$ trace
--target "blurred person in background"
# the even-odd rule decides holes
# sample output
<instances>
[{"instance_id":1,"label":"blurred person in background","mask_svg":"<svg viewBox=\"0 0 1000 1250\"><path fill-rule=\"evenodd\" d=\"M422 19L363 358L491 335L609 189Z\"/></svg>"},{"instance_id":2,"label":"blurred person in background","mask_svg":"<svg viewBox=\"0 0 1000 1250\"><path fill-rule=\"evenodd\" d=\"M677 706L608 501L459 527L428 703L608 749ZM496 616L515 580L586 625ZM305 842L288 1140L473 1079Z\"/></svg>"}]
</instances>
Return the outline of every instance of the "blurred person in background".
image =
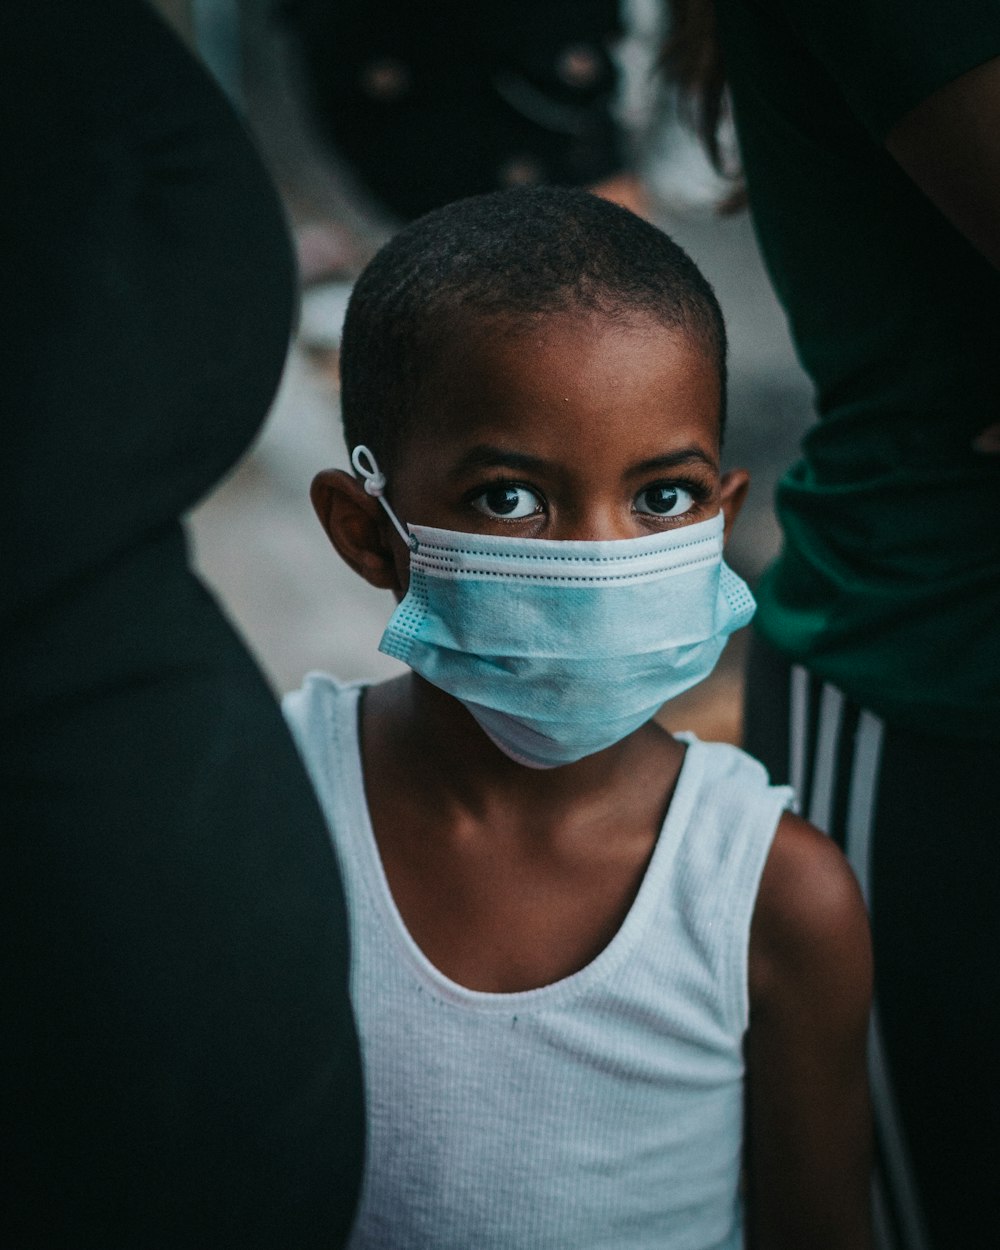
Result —
<instances>
[{"instance_id":1,"label":"blurred person in background","mask_svg":"<svg viewBox=\"0 0 1000 1250\"><path fill-rule=\"evenodd\" d=\"M243 646L191 569L179 517L223 475L249 443L269 408L288 346L295 286L291 249L276 195L229 104L143 0L40 0L0 9L0 110L8 175L0 215L4 237L7 354L4 375L3 587L0 592L2 903L6 931L3 1245L95 1248L339 1246L353 1216L362 1159L362 1104L355 1032L347 1001L347 943L340 882L317 804L271 694Z\"/></svg>"},{"instance_id":2,"label":"blurred person in background","mask_svg":"<svg viewBox=\"0 0 1000 1250\"><path fill-rule=\"evenodd\" d=\"M718 130L730 98L743 175L761 249L816 395L818 422L777 490L785 548L759 586L758 643L750 664L746 747L801 794L804 813L844 845L869 897L876 953L876 1014L870 1043L881 1166L877 1193L880 1245L906 1250L984 1245L1000 1225L1000 1201L981 1127L1000 1123L997 879L1000 862L1000 255L1000 5L991 0L944 6L907 0L829 5L795 0L676 0L667 63L688 92L708 147L719 160Z\"/></svg>"},{"instance_id":3,"label":"blurred person in background","mask_svg":"<svg viewBox=\"0 0 1000 1250\"><path fill-rule=\"evenodd\" d=\"M642 214L647 206L615 108L619 76L613 53L624 32L619 0L488 0L474 5L451 0L415 5L406 0L286 0L277 8L291 37L298 86L321 139L380 211L400 224L453 200L486 191L540 183L590 188Z\"/></svg>"}]
</instances>

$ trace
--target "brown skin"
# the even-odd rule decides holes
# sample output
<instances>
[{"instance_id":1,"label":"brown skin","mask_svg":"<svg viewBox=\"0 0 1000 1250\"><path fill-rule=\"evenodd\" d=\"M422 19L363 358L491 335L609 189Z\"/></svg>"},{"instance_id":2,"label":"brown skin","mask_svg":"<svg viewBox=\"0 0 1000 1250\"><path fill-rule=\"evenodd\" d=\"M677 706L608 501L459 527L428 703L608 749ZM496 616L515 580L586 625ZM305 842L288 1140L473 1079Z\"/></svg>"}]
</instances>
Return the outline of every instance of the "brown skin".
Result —
<instances>
[{"instance_id":1,"label":"brown skin","mask_svg":"<svg viewBox=\"0 0 1000 1250\"><path fill-rule=\"evenodd\" d=\"M751 929L749 977L751 1016L746 1048L748 1072L747 1123L749 1246L754 1250L864 1250L872 1245L869 1204L872 1142L866 1052L873 969L867 916L856 880L836 846L810 824L789 814L783 817L762 878Z\"/></svg>"},{"instance_id":2,"label":"brown skin","mask_svg":"<svg viewBox=\"0 0 1000 1250\"><path fill-rule=\"evenodd\" d=\"M639 177L627 171L623 171L591 187L590 190L596 195L625 207L637 215L648 219L651 215L651 206L649 194Z\"/></svg>"},{"instance_id":3,"label":"brown skin","mask_svg":"<svg viewBox=\"0 0 1000 1250\"><path fill-rule=\"evenodd\" d=\"M684 747L653 722L602 752L554 770L532 771L512 762L489 741L460 703L413 673L367 690L362 709L362 751L372 823L391 891L413 940L439 970L466 988L501 993L538 987L573 974L594 959L620 928L642 881L683 761ZM460 531L563 539L625 539L694 523L724 512L727 535L748 489L745 471L718 472L719 384L713 361L686 334L639 315L610 320L596 313L572 312L545 316L532 324L484 323L440 362L422 392L435 398L406 441L388 495L402 520ZM835 847L801 819L783 817L764 874L751 933L749 1070L751 1226L757 1247L866 1247L868 1128L864 1044L870 988L867 922L853 877ZM317 513L339 554L365 579L402 597L408 583L408 551L375 500L349 474L334 469L317 475L312 494ZM518 517L496 515L502 485L516 491ZM673 516L660 514L670 485L679 490Z\"/></svg>"}]
</instances>

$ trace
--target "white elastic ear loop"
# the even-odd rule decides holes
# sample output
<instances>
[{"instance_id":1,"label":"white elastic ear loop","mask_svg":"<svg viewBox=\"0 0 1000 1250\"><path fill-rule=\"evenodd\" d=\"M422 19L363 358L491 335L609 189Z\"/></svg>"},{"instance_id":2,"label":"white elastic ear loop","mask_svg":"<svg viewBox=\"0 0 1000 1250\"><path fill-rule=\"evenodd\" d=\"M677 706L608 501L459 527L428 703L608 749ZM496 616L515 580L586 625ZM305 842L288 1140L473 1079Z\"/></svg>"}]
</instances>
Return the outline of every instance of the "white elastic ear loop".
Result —
<instances>
[{"instance_id":1,"label":"white elastic ear loop","mask_svg":"<svg viewBox=\"0 0 1000 1250\"><path fill-rule=\"evenodd\" d=\"M357 445L351 453L351 463L363 480L366 493L377 498L404 542L412 550L417 550L418 543L415 537L408 532L399 520L384 495L386 480L385 476L380 470L373 454L366 445Z\"/></svg>"}]
</instances>

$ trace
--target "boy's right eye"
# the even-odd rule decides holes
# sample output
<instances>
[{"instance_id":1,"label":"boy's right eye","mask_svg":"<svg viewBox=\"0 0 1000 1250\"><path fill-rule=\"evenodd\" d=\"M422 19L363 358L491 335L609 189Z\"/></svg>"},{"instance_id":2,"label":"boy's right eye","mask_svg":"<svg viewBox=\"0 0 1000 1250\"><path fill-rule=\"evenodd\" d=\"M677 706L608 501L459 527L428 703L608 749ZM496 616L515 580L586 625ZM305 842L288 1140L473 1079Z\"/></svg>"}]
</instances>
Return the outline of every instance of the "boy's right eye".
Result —
<instances>
[{"instance_id":1,"label":"boy's right eye","mask_svg":"<svg viewBox=\"0 0 1000 1250\"><path fill-rule=\"evenodd\" d=\"M528 488L504 482L488 488L471 500L472 506L489 518L513 520L526 518L542 511L542 503L537 494Z\"/></svg>"}]
</instances>

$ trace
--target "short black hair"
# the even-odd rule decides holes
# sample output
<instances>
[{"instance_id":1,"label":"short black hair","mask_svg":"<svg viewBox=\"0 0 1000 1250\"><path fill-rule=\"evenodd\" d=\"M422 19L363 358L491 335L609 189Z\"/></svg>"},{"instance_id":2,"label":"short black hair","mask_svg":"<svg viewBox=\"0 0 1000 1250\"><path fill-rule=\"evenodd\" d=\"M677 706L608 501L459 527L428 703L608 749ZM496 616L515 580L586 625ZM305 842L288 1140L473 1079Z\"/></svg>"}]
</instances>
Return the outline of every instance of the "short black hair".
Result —
<instances>
[{"instance_id":1,"label":"short black hair","mask_svg":"<svg viewBox=\"0 0 1000 1250\"><path fill-rule=\"evenodd\" d=\"M511 320L579 309L620 319L639 312L690 334L716 362L720 383L720 436L725 404L726 338L722 313L710 285L687 254L662 231L626 209L581 190L533 186L457 200L418 219L394 236L375 256L358 278L349 303L341 344L341 401L345 436L349 450L361 442L370 446L386 471L393 467L401 440L418 406L422 381L432 372L441 344L454 340L470 322L491 318Z\"/></svg>"}]
</instances>

